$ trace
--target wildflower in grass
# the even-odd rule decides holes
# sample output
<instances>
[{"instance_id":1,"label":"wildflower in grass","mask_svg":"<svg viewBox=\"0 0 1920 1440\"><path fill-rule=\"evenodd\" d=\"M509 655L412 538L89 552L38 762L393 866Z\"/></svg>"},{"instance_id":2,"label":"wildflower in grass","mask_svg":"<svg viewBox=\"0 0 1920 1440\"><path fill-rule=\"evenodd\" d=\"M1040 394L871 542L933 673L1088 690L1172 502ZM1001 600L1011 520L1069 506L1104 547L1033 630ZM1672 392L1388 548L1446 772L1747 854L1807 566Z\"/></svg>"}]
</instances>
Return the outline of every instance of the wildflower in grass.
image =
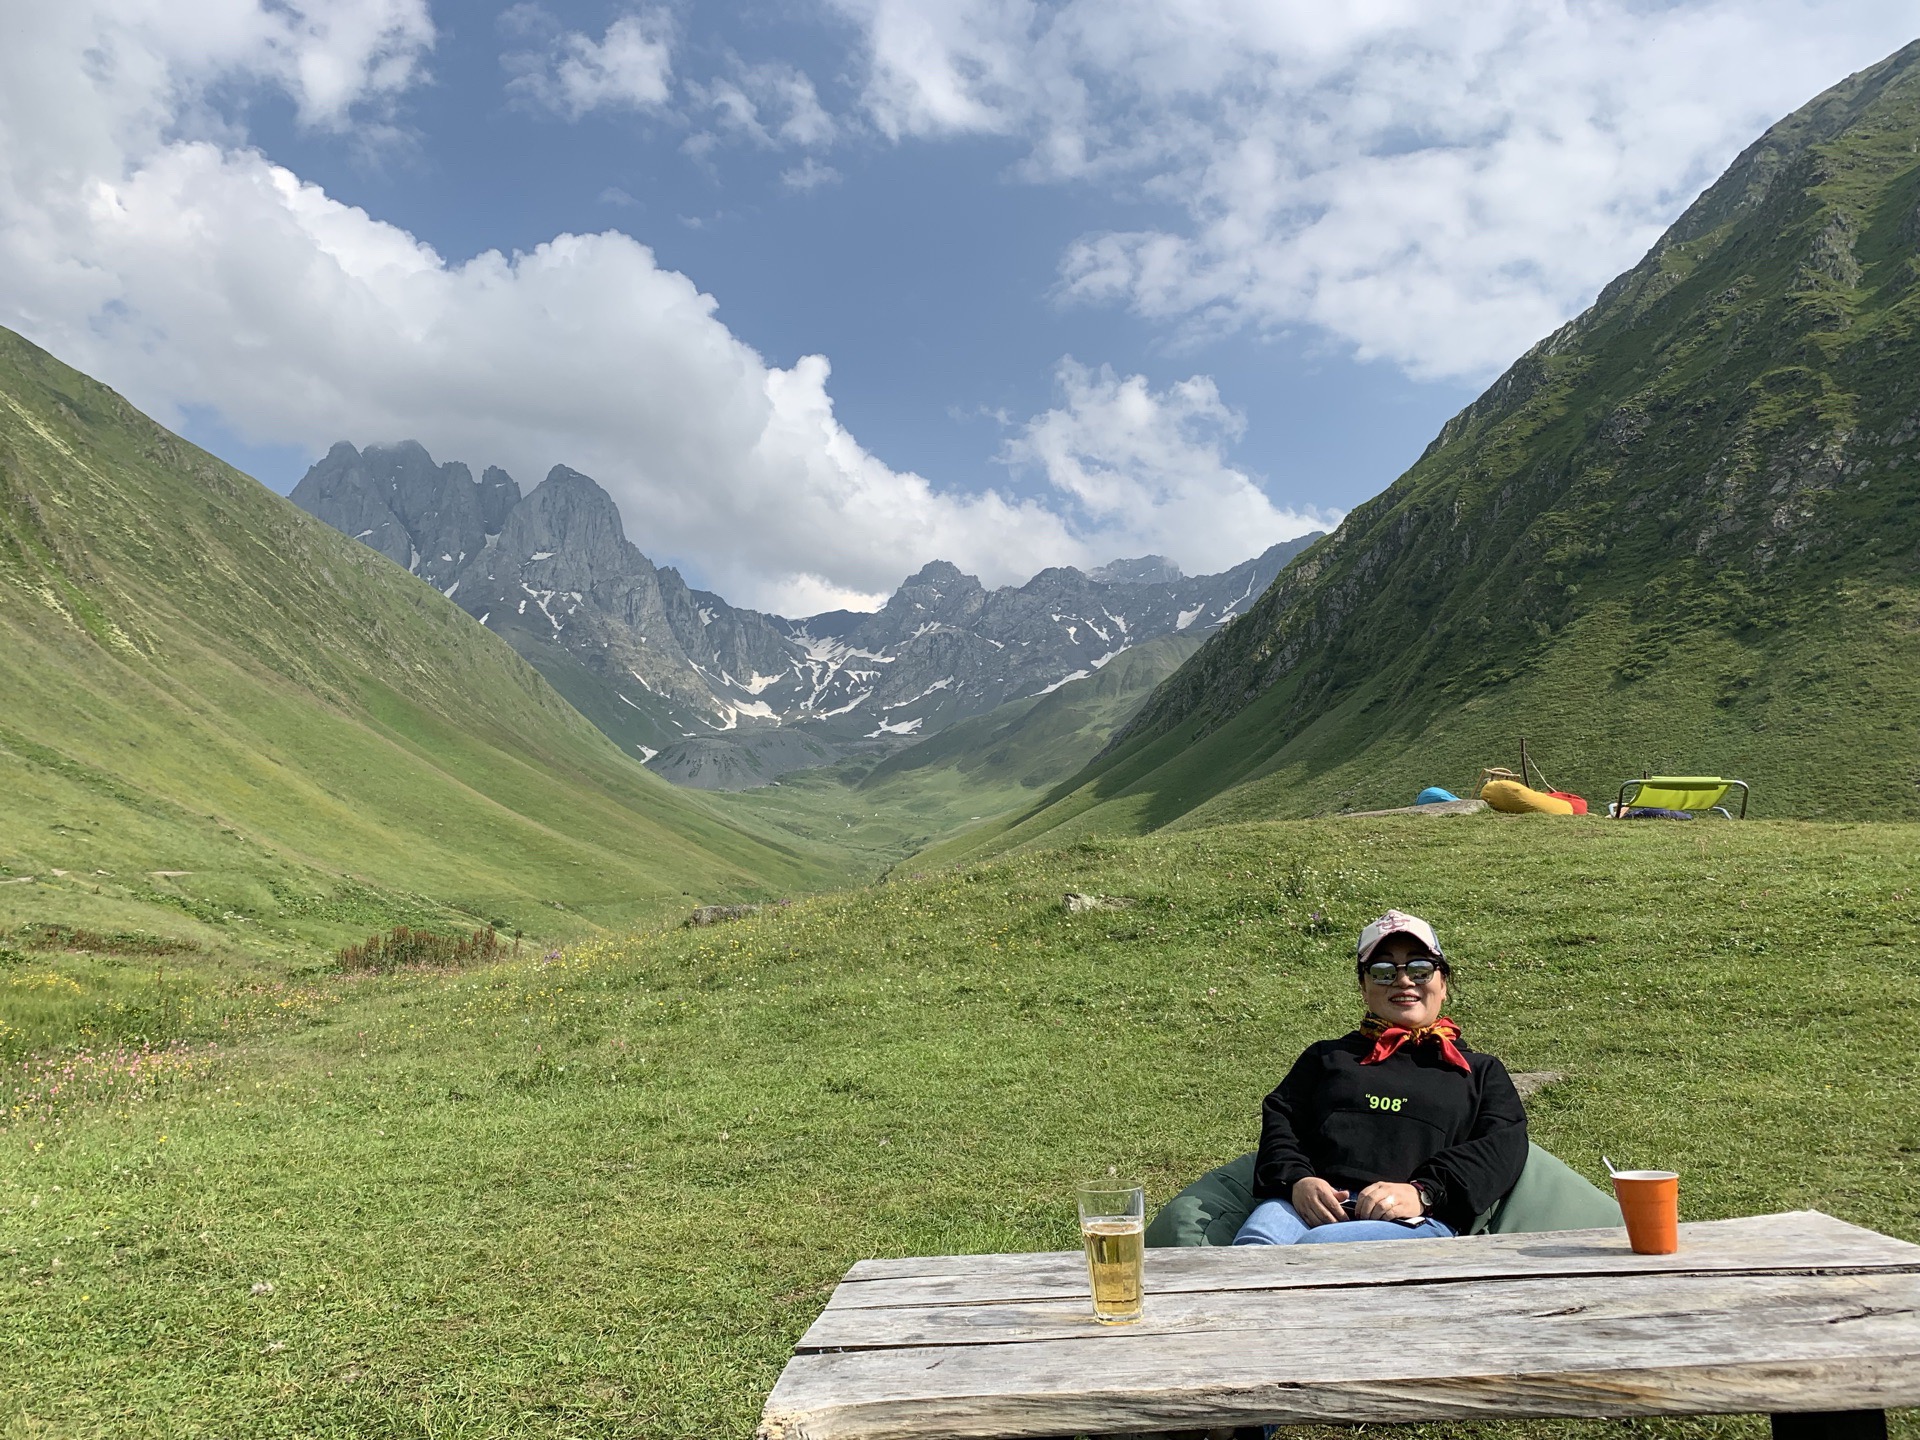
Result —
<instances>
[{"instance_id":1,"label":"wildflower in grass","mask_svg":"<svg viewBox=\"0 0 1920 1440\"><path fill-rule=\"evenodd\" d=\"M61 991L77 995L84 994L83 987L71 978L50 971L12 975L6 981L8 988L35 991Z\"/></svg>"},{"instance_id":2,"label":"wildflower in grass","mask_svg":"<svg viewBox=\"0 0 1920 1440\"><path fill-rule=\"evenodd\" d=\"M32 1056L0 1071L0 1125L51 1119L67 1107L82 1103L132 1104L150 1099L165 1082L204 1077L214 1066L218 1048L210 1044L196 1047L179 1040L160 1045L144 1041L110 1048L83 1048L63 1057Z\"/></svg>"}]
</instances>

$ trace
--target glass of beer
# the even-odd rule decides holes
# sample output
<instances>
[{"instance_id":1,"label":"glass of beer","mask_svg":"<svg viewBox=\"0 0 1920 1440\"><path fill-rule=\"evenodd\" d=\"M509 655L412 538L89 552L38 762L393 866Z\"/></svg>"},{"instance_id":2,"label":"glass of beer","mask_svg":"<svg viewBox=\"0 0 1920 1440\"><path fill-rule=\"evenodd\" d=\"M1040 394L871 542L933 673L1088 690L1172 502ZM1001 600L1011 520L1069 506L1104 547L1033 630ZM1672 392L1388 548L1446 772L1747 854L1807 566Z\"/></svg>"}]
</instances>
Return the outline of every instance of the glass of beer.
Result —
<instances>
[{"instance_id":1,"label":"glass of beer","mask_svg":"<svg viewBox=\"0 0 1920 1440\"><path fill-rule=\"evenodd\" d=\"M1077 1193L1080 1227L1088 1265L1095 1319L1103 1324L1135 1323L1143 1312L1144 1226L1144 1187L1110 1179L1080 1186Z\"/></svg>"}]
</instances>

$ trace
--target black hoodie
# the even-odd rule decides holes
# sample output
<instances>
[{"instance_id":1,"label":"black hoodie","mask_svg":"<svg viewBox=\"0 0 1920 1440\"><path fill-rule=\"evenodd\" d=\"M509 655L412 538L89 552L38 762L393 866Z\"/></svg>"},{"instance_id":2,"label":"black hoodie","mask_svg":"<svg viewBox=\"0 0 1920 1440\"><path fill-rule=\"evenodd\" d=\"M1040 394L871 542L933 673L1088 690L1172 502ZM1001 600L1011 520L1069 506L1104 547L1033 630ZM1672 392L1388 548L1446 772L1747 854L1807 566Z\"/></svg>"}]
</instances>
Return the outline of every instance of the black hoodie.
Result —
<instances>
[{"instance_id":1,"label":"black hoodie","mask_svg":"<svg viewBox=\"0 0 1920 1440\"><path fill-rule=\"evenodd\" d=\"M1377 1181L1424 1181L1435 1193L1431 1214L1462 1234L1517 1183L1528 1154L1526 1118L1518 1093L1500 1059L1459 1046L1472 1070L1467 1075L1443 1062L1437 1044L1408 1044L1377 1065L1360 1064L1375 1042L1357 1032L1310 1045L1265 1102L1255 1178L1256 1198L1290 1200L1293 1184L1313 1174L1354 1193Z\"/></svg>"}]
</instances>

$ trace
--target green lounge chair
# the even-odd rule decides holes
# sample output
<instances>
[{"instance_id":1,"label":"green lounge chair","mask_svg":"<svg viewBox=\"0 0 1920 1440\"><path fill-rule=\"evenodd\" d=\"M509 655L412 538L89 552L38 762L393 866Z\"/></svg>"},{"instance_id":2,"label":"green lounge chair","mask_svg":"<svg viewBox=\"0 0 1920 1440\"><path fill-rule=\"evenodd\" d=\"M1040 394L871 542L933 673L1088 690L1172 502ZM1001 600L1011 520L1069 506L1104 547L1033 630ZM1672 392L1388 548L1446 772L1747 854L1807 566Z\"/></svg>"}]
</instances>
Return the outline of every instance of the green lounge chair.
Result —
<instances>
[{"instance_id":1,"label":"green lounge chair","mask_svg":"<svg viewBox=\"0 0 1920 1440\"><path fill-rule=\"evenodd\" d=\"M1663 777L1628 780L1621 787L1614 818L1625 818L1630 808L1648 807L1693 812L1715 810L1730 819L1734 818L1722 803L1733 788L1738 787L1740 794L1740 819L1745 817L1749 791L1747 783L1740 780L1724 780L1717 777Z\"/></svg>"},{"instance_id":2,"label":"green lounge chair","mask_svg":"<svg viewBox=\"0 0 1920 1440\"><path fill-rule=\"evenodd\" d=\"M1528 1233L1621 1226L1622 1220L1616 1201L1544 1149L1530 1142L1528 1159L1518 1182L1508 1195L1476 1220L1471 1233ZM1251 1153L1207 1173L1161 1207L1146 1231L1145 1244L1160 1248L1229 1245L1255 1206L1252 1191L1255 1156Z\"/></svg>"}]
</instances>

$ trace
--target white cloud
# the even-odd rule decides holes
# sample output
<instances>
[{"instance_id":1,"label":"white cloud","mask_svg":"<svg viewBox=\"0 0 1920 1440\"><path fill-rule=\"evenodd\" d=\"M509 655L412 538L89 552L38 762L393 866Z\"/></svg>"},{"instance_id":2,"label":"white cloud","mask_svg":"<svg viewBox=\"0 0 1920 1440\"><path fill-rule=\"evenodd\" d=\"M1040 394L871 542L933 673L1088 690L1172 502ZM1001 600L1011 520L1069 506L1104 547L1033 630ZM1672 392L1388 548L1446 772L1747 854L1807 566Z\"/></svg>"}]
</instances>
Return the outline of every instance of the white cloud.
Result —
<instances>
[{"instance_id":1,"label":"white cloud","mask_svg":"<svg viewBox=\"0 0 1920 1440\"><path fill-rule=\"evenodd\" d=\"M891 138L960 132L1009 133L1043 110L1034 96L1024 93L1026 83L1046 71L1074 86L1070 70L1041 55L1034 46L1045 23L1033 0L837 0L840 8L864 24L871 66L865 102L877 126Z\"/></svg>"},{"instance_id":2,"label":"white cloud","mask_svg":"<svg viewBox=\"0 0 1920 1440\"><path fill-rule=\"evenodd\" d=\"M875 126L890 137L1007 134L1025 145L1022 172L1035 181L1094 183L1176 208L1183 224L1081 237L1061 260L1065 297L1127 306L1192 338L1235 327L1317 327L1365 358L1384 357L1420 377L1484 376L1585 305L1607 279L1634 261L1692 196L1770 121L1913 37L1908 0L1816 5L1809 0L1690 0L1654 7L1627 0L1369 0L1343 5L1283 0L835 0L861 24L868 66L864 102Z\"/></svg>"},{"instance_id":3,"label":"white cloud","mask_svg":"<svg viewBox=\"0 0 1920 1440\"><path fill-rule=\"evenodd\" d=\"M572 122L597 110L646 110L664 106L671 93L673 24L669 12L660 8L637 11L612 21L598 41L579 31L561 31L541 5L519 4L503 14L502 24L508 31L545 41L540 47L511 51L501 57L510 74L507 91L522 100L544 107Z\"/></svg>"},{"instance_id":4,"label":"white cloud","mask_svg":"<svg viewBox=\"0 0 1920 1440\"><path fill-rule=\"evenodd\" d=\"M187 6L164 0L97 0L84 4L37 4L32 0L0 0L1 59L7 84L0 92L0 123L19 162L49 157L50 139L62 154L108 155L121 145L150 143L163 126L219 128L202 106L209 88L246 79L274 85L291 97L304 126L341 128L351 110L377 109L414 83L436 35L424 0L293 0L267 5L255 0L199 0Z\"/></svg>"},{"instance_id":5,"label":"white cloud","mask_svg":"<svg viewBox=\"0 0 1920 1440\"><path fill-rule=\"evenodd\" d=\"M811 77L792 65L778 61L749 65L733 58L730 74L687 86L693 109L711 116L715 129L694 135L688 144L698 154L723 138L740 139L763 148L821 148L840 138L841 126L822 106Z\"/></svg>"},{"instance_id":6,"label":"white cloud","mask_svg":"<svg viewBox=\"0 0 1920 1440\"><path fill-rule=\"evenodd\" d=\"M791 191L805 193L826 185L837 183L842 179L840 172L831 166L822 164L812 156L806 156L799 165L789 167L781 172L779 179L783 187Z\"/></svg>"},{"instance_id":7,"label":"white cloud","mask_svg":"<svg viewBox=\"0 0 1920 1440\"><path fill-rule=\"evenodd\" d=\"M1097 537L1107 556L1150 552L1168 555L1193 574L1223 570L1275 543L1338 524L1339 515L1277 508L1253 479L1227 462L1226 449L1245 430L1245 417L1224 404L1211 377L1195 376L1156 392L1141 375L1122 377L1105 365L1095 372L1067 357L1055 369L1061 404L1029 420L1005 445L1001 458L1012 467L1038 469L1084 536Z\"/></svg>"},{"instance_id":8,"label":"white cloud","mask_svg":"<svg viewBox=\"0 0 1920 1440\"><path fill-rule=\"evenodd\" d=\"M177 424L181 406L212 406L244 439L323 447L335 440L417 438L442 457L505 465L529 485L560 460L599 478L617 498L635 542L658 557L693 562L703 580L739 602L793 611L881 596L926 559L947 557L994 583L1020 580L1050 563L1098 563L1153 532L1150 497L1115 505L1084 495L1065 508L999 493L952 494L869 455L835 418L824 357L772 367L717 319L715 302L625 234L562 235L525 253L449 262L409 233L341 203L227 133L188 141L172 129L203 83L235 78L294 87L323 124L383 103L428 40L396 0L386 27L363 23L350 41L317 4L288 32L284 13L227 0L230 28L145 27L145 12L10 2L0 79L0 319ZM1054 448L1089 470L1112 456L1061 440ZM1155 480L1173 507L1200 492ZM1190 400L1182 423L1219 424ZM1060 428L1055 421L1034 432L1035 456ZM305 52L325 53L327 65L287 63ZM110 61L90 69L79 62L91 49Z\"/></svg>"}]
</instances>

